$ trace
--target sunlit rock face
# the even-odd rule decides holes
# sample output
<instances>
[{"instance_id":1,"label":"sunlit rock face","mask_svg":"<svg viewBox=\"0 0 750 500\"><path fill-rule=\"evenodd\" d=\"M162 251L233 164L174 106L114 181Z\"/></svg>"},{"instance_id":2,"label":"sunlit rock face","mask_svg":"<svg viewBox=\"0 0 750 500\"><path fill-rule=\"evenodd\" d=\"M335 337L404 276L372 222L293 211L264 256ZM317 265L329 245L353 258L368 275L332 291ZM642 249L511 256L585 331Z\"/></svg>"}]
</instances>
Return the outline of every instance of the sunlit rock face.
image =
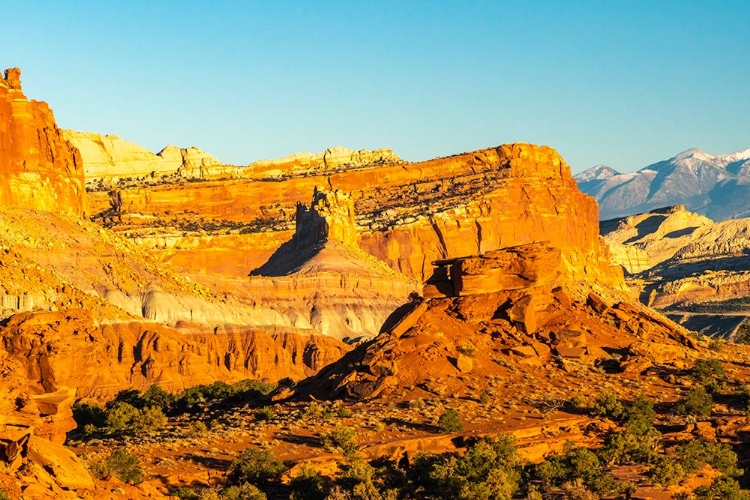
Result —
<instances>
[{"instance_id":1,"label":"sunlit rock face","mask_svg":"<svg viewBox=\"0 0 750 500\"><path fill-rule=\"evenodd\" d=\"M44 102L28 100L22 91L19 68L6 69L0 83L0 205L14 207L86 215L88 211L84 185L83 164L79 153L63 136L48 105Z\"/></svg>"}]
</instances>

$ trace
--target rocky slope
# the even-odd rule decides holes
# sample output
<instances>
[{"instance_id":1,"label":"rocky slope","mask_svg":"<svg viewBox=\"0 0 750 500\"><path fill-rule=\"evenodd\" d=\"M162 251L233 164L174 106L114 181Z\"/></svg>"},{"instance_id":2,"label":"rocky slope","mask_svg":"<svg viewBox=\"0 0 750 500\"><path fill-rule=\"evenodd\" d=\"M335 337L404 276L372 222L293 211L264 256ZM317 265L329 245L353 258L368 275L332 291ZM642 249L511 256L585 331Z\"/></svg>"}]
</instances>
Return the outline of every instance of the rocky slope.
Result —
<instances>
[{"instance_id":1,"label":"rocky slope","mask_svg":"<svg viewBox=\"0 0 750 500\"><path fill-rule=\"evenodd\" d=\"M635 172L623 174L604 166L597 166L576 175L581 190L592 196L599 202L601 219L608 219L646 212L656 208L671 205L684 204L688 209L718 221L731 218L744 217L750 214L750 205L747 200L750 192L750 149L729 154L712 155L693 148L671 158L645 167Z\"/></svg>"},{"instance_id":2,"label":"rocky slope","mask_svg":"<svg viewBox=\"0 0 750 500\"><path fill-rule=\"evenodd\" d=\"M528 369L565 370L567 363L598 364L610 359L610 352L621 352L620 370L642 371L651 363L670 363L679 368L696 355L696 344L686 330L630 299L626 293L594 288L588 283L572 281L565 272L559 249L543 244L536 243L490 252L477 256L438 262L449 280L434 281L434 296L402 313L400 320L370 343L361 346L304 383L299 391L321 397L335 396L358 399L387 398L412 398L425 392L436 394L463 394L470 390L481 390L489 379Z\"/></svg>"},{"instance_id":3,"label":"rocky slope","mask_svg":"<svg viewBox=\"0 0 750 500\"><path fill-rule=\"evenodd\" d=\"M27 99L22 91L19 68L6 69L0 81L0 205L84 215L88 213L84 187L83 164L79 152L67 142L57 126L52 112L46 103Z\"/></svg>"}]
</instances>

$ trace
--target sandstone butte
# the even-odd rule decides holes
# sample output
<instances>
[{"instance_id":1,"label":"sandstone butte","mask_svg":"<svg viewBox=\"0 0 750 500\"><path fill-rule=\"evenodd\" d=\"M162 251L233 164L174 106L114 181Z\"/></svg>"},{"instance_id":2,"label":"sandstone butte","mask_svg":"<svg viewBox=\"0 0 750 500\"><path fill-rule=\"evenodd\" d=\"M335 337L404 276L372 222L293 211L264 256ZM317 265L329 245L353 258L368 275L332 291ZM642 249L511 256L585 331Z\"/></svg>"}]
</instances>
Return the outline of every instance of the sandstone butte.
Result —
<instances>
[{"instance_id":1,"label":"sandstone butte","mask_svg":"<svg viewBox=\"0 0 750 500\"><path fill-rule=\"evenodd\" d=\"M83 163L79 152L62 138L62 132L57 126L52 112L46 103L27 99L21 90L20 71L17 67L5 71L0 83L0 173L0 205L84 215L88 213L84 182Z\"/></svg>"}]
</instances>

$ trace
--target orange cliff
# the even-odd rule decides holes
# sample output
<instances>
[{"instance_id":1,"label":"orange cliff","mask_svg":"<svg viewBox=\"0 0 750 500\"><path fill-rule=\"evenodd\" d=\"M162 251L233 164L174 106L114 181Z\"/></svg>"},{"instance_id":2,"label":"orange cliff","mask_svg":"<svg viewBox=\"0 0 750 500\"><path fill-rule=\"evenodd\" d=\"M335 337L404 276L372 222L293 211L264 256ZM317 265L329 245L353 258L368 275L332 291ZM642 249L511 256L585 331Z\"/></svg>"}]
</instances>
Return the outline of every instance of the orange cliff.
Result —
<instances>
[{"instance_id":1,"label":"orange cliff","mask_svg":"<svg viewBox=\"0 0 750 500\"><path fill-rule=\"evenodd\" d=\"M279 180L239 179L121 189L123 218L114 227L178 267L186 269L190 263L199 262L204 273L239 275L264 263L279 245L289 239L298 201L307 199L311 191L321 186L350 193L355 207L359 246L399 272L424 281L432 274L432 261L479 254L496 249L542 241L561 249L564 268L574 279L598 281L607 286L624 288L622 272L608 264L608 255L598 236L598 210L595 200L579 191L566 163L553 148L525 144L509 144L417 163L374 164L328 173L313 171L290 175ZM109 196L102 192L91 194L94 213L110 208ZM243 263L240 267L226 266L229 261Z\"/></svg>"},{"instance_id":2,"label":"orange cliff","mask_svg":"<svg viewBox=\"0 0 750 500\"><path fill-rule=\"evenodd\" d=\"M19 68L6 69L0 84L0 205L22 208L87 215L87 203L84 184L83 163L78 150L65 140L57 126L52 112L46 103L27 99L21 88Z\"/></svg>"}]
</instances>

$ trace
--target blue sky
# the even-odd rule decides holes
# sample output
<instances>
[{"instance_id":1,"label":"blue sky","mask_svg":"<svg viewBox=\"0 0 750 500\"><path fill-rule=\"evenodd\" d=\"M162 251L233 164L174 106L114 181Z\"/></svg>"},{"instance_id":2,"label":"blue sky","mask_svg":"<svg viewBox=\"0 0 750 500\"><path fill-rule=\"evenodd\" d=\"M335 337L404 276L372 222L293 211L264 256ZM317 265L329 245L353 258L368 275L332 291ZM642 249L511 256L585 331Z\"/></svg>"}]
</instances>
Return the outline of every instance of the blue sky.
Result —
<instances>
[{"instance_id":1,"label":"blue sky","mask_svg":"<svg viewBox=\"0 0 750 500\"><path fill-rule=\"evenodd\" d=\"M181 1L0 1L4 29L0 52L0 67L20 66L26 96L49 102L61 127L118 135L156 151L168 144L201 147L226 162L238 164L339 145L355 149L389 147L405 158L414 161L511 142L529 142L554 146L576 171L601 163L623 171L634 170L692 147L716 154L750 148L750 1L567 1L529 2L365 1L319 2Z\"/></svg>"}]
</instances>

